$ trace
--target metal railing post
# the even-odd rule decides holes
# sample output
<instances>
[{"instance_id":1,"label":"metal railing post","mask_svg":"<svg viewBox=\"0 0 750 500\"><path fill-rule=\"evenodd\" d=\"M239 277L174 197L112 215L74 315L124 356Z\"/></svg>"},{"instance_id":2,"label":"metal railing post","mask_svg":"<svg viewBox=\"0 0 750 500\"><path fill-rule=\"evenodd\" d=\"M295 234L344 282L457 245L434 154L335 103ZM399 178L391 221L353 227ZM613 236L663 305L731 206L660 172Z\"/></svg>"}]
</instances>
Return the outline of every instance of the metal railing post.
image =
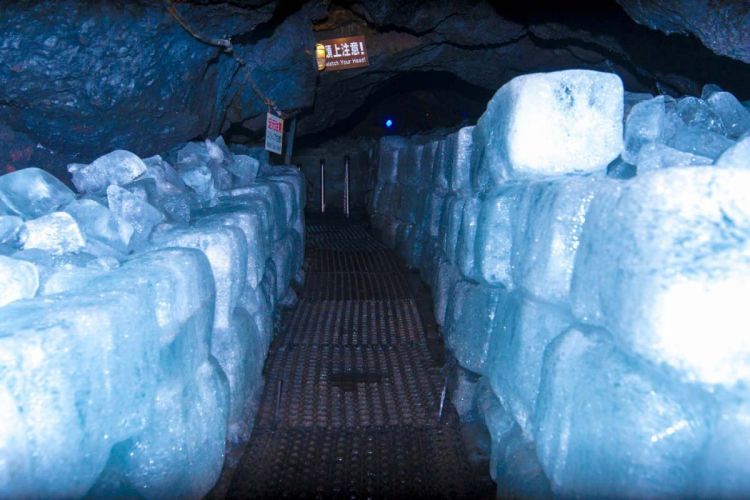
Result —
<instances>
[{"instance_id":1,"label":"metal railing post","mask_svg":"<svg viewBox=\"0 0 750 500\"><path fill-rule=\"evenodd\" d=\"M350 171L349 167L350 165L350 161L349 156L345 156L344 161L344 212L347 219L350 215Z\"/></svg>"},{"instance_id":2,"label":"metal railing post","mask_svg":"<svg viewBox=\"0 0 750 500\"><path fill-rule=\"evenodd\" d=\"M325 159L321 159L320 162L320 209L321 213L325 213L326 204L325 199Z\"/></svg>"}]
</instances>

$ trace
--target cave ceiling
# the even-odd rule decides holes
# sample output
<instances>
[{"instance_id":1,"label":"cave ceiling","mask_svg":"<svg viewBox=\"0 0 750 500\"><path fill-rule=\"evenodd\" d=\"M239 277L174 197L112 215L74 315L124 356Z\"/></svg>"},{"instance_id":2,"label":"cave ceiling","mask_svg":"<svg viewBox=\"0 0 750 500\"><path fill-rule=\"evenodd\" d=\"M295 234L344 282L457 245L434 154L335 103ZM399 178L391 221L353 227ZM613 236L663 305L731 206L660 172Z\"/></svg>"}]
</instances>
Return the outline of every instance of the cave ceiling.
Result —
<instances>
[{"instance_id":1,"label":"cave ceiling","mask_svg":"<svg viewBox=\"0 0 750 500\"><path fill-rule=\"evenodd\" d=\"M703 84L713 81L747 100L750 77L750 9L747 2L651 0L588 3L498 2L472 0L417 2L361 0L355 2L197 1L38 2L23 0L8 3L0 20L0 163L6 170L34 164L55 171L71 161L87 161L118 147L145 156L161 152L189 140L223 134L235 141L252 142L262 136L265 113L271 106L296 119L299 138L321 138L328 134L373 134L389 109L401 113L406 134L473 120L482 112L482 105L497 88L518 74L578 67L618 73L629 91L698 95ZM366 35L370 66L353 70L318 73L314 62L315 41L349 35Z\"/></svg>"}]
</instances>

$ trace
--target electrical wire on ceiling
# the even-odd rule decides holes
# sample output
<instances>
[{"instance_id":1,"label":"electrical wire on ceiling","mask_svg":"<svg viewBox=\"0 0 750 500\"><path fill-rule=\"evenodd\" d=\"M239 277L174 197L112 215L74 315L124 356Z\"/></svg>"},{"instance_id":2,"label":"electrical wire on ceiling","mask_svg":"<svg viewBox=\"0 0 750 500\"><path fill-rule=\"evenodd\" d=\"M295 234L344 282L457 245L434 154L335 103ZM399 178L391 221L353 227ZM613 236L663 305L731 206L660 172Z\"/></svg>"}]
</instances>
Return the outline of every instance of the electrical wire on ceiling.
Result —
<instances>
[{"instance_id":1,"label":"electrical wire on ceiling","mask_svg":"<svg viewBox=\"0 0 750 500\"><path fill-rule=\"evenodd\" d=\"M235 51L232 43L229 38L212 38L204 36L192 29L186 20L181 16L172 0L164 0L168 12L178 23L184 30L197 40L205 44L220 48L224 52L231 55L240 65L247 68L245 75L245 80L251 87L256 94L266 105L271 111L271 109L279 116L283 118L287 117L275 102L264 94L253 78L247 62Z\"/></svg>"}]
</instances>

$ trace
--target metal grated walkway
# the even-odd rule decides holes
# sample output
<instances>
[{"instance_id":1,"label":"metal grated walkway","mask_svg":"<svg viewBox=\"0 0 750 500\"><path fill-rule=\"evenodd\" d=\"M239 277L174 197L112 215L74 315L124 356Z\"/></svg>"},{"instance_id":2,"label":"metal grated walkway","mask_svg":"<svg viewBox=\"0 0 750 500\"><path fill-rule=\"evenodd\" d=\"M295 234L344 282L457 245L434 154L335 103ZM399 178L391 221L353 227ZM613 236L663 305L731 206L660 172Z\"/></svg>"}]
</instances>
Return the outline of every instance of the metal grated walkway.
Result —
<instances>
[{"instance_id":1,"label":"metal grated walkway","mask_svg":"<svg viewBox=\"0 0 750 500\"><path fill-rule=\"evenodd\" d=\"M306 281L296 308L285 312L266 361L266 383L252 435L229 486L227 498L385 498L494 498L494 487L486 472L470 465L456 413L447 401L441 419L438 415L444 379L440 369L443 362L442 342L425 306L425 293L389 250L368 233L365 224L320 220L307 224Z\"/></svg>"}]
</instances>

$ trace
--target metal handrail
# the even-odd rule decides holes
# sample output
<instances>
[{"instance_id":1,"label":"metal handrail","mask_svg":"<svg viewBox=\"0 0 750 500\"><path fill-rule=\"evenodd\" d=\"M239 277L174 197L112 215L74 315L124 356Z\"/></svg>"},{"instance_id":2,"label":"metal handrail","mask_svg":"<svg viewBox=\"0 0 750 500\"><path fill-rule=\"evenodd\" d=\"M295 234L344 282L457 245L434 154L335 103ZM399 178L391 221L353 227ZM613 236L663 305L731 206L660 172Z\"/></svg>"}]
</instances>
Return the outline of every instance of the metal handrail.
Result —
<instances>
[{"instance_id":1,"label":"metal handrail","mask_svg":"<svg viewBox=\"0 0 750 500\"><path fill-rule=\"evenodd\" d=\"M325 197L325 159L321 159L320 162L320 209L321 213L325 213L326 206Z\"/></svg>"}]
</instances>

